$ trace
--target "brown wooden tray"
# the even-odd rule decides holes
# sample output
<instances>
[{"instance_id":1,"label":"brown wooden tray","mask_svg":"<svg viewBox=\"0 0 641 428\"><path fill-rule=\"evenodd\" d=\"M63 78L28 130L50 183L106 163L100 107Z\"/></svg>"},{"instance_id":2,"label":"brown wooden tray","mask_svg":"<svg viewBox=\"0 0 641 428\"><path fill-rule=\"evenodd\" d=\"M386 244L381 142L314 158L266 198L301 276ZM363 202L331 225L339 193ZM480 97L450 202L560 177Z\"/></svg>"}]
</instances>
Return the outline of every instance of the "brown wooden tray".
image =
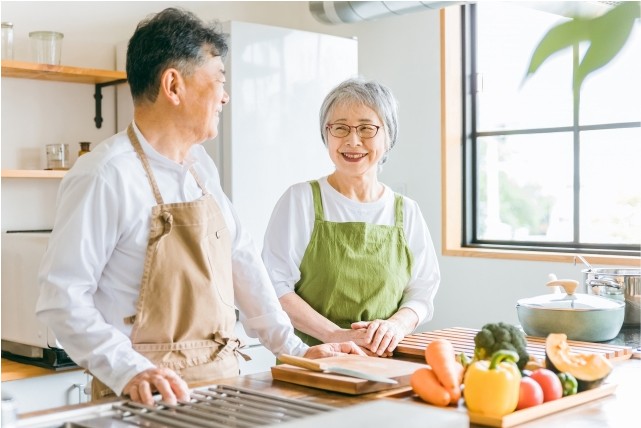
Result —
<instances>
[{"instance_id":1,"label":"brown wooden tray","mask_svg":"<svg viewBox=\"0 0 641 428\"><path fill-rule=\"evenodd\" d=\"M462 397L457 406L439 407L439 408L466 413L469 417L471 423L495 427L508 428L527 422L564 410L604 397L613 393L618 386L615 384L604 384L599 387L594 389L525 409L516 411L510 414L500 417L488 416L469 412L466 407ZM380 393L376 398L399 400L416 404L431 406L420 399L413 391L410 386Z\"/></svg>"},{"instance_id":2,"label":"brown wooden tray","mask_svg":"<svg viewBox=\"0 0 641 428\"><path fill-rule=\"evenodd\" d=\"M454 327L448 329L438 330L406 336L403 341L400 342L395 351L395 355L402 355L423 356L425 349L429 343L437 339L446 339L452 343L456 353L463 352L472 359L475 348L474 339L479 330L466 328ZM631 358L633 349L631 347L611 345L597 343L573 341L567 340L568 344L574 352L583 353L596 353L601 354L606 358L612 362L626 360ZM529 336L526 336L528 344L527 349L528 353L541 361L545 359L545 338Z\"/></svg>"}]
</instances>

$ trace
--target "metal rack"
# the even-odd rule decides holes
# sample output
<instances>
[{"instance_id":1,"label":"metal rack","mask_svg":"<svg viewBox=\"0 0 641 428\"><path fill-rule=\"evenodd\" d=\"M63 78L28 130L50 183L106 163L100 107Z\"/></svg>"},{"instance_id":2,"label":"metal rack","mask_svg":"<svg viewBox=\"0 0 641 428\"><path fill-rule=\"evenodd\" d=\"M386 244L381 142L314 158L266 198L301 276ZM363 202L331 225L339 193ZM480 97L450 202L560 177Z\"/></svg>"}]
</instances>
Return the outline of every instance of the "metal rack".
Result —
<instances>
[{"instance_id":1,"label":"metal rack","mask_svg":"<svg viewBox=\"0 0 641 428\"><path fill-rule=\"evenodd\" d=\"M243 388L217 385L206 390L197 390L192 393L190 402L182 401L175 406L162 401L154 406L149 406L131 402L113 405L113 409L118 412L113 416L131 424L146 425L141 421L146 421L168 427L209 428L226 428L230 427L247 428L281 423L334 410L332 407L262 393Z\"/></svg>"}]
</instances>

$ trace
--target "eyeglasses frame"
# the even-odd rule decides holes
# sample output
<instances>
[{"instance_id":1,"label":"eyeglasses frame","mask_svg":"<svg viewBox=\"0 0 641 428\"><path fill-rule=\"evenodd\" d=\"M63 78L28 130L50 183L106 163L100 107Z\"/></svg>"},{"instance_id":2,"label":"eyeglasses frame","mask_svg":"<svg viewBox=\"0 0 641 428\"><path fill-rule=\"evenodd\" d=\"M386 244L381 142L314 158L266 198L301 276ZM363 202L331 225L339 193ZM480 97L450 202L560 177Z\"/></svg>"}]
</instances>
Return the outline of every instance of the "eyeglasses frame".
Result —
<instances>
[{"instance_id":1,"label":"eyeglasses frame","mask_svg":"<svg viewBox=\"0 0 641 428\"><path fill-rule=\"evenodd\" d=\"M380 129L384 127L385 126L381 126L370 124L363 124L355 126L351 126L346 124L340 123L332 123L326 125L326 128L330 135L331 135L335 138L345 138L349 136L351 132L351 128L354 128L357 135L362 139L370 139L375 137L378 133ZM334 125L342 125L348 127L349 129L348 133L344 137L340 137L334 136L331 132L330 127ZM357 128L361 126L371 126L376 128L376 133L371 137L362 137L359 132Z\"/></svg>"}]
</instances>

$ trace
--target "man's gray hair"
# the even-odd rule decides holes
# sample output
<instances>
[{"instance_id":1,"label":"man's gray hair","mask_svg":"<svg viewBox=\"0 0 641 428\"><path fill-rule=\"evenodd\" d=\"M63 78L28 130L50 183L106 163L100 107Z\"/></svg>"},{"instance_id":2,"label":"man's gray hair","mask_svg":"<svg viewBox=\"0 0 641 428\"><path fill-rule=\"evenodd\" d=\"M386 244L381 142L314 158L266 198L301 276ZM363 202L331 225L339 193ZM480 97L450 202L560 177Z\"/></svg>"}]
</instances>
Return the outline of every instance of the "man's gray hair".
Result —
<instances>
[{"instance_id":1,"label":"man's gray hair","mask_svg":"<svg viewBox=\"0 0 641 428\"><path fill-rule=\"evenodd\" d=\"M383 164L387 161L388 153L394 146L397 140L398 132L398 104L389 88L381 83L374 80L368 80L360 76L346 80L331 90L322 103L319 116L320 122L320 129L323 142L327 146L327 125L334 108L340 105L353 104L363 105L370 108L377 113L383 123L387 139L386 150L379 162L379 173Z\"/></svg>"}]
</instances>

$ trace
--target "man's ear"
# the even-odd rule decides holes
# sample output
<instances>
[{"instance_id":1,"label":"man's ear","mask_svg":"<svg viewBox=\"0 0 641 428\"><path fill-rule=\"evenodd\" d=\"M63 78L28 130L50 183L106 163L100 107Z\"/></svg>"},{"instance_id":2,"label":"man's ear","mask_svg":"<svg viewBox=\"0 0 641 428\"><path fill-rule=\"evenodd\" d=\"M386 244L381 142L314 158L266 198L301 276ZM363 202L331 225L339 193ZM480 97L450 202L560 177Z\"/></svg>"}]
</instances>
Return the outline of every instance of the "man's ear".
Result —
<instances>
[{"instance_id":1,"label":"man's ear","mask_svg":"<svg viewBox=\"0 0 641 428\"><path fill-rule=\"evenodd\" d=\"M159 96L163 97L169 101L173 105L179 105L181 96L184 90L184 81L181 74L174 68L169 68L162 74L160 87Z\"/></svg>"}]
</instances>

